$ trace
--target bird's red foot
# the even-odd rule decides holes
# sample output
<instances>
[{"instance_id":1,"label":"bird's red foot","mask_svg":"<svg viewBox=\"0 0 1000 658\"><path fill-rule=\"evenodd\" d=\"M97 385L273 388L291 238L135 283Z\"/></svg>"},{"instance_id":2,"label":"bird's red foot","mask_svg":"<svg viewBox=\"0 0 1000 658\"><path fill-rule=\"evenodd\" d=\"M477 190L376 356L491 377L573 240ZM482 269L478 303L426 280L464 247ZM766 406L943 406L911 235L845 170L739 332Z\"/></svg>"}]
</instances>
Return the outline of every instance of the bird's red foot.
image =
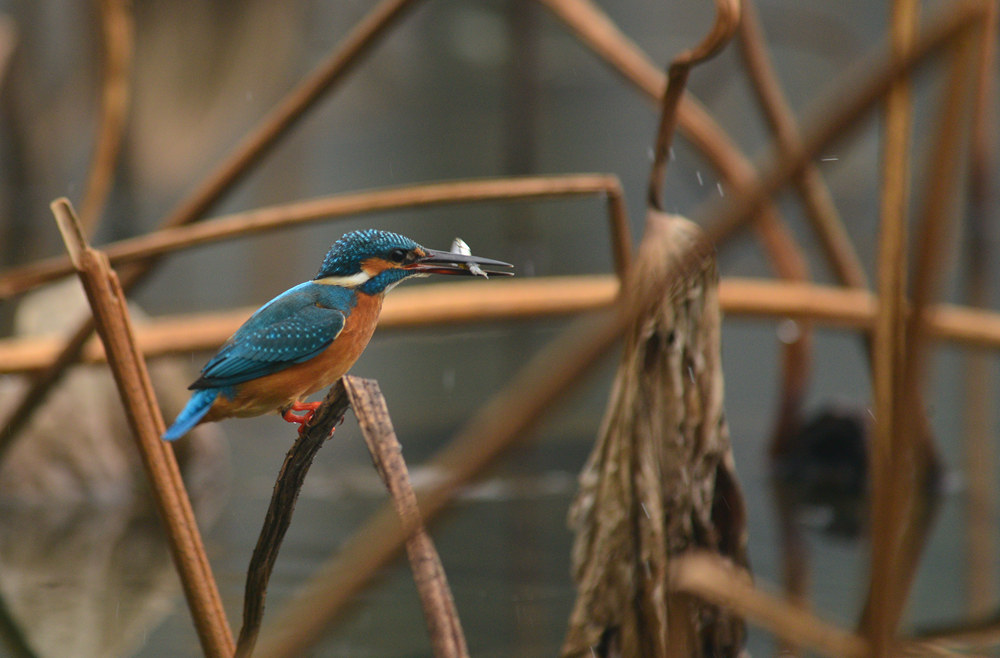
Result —
<instances>
[{"instance_id":1,"label":"bird's red foot","mask_svg":"<svg viewBox=\"0 0 1000 658\"><path fill-rule=\"evenodd\" d=\"M309 403L295 402L283 411L282 418L287 422L299 424L299 434L302 434L304 425L311 420L316 410L322 403L318 401ZM293 412L306 412L299 414Z\"/></svg>"}]
</instances>

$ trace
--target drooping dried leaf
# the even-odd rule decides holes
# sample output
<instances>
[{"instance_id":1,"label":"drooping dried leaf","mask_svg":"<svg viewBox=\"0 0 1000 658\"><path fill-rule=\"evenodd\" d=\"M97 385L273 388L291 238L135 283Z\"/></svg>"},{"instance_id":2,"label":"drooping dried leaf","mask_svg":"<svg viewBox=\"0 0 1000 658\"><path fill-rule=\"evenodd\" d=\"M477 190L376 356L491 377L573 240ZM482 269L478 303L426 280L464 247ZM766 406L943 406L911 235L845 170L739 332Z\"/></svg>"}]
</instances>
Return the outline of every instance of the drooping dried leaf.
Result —
<instances>
[{"instance_id":1,"label":"drooping dried leaf","mask_svg":"<svg viewBox=\"0 0 1000 658\"><path fill-rule=\"evenodd\" d=\"M720 317L715 259L696 226L683 218L652 212L627 289L632 302L649 305L626 336L625 349L596 446L581 475L579 492L570 513L570 524L577 534L572 565L578 593L562 655L571 656L739 655L744 640L743 622L716 608L668 591L669 558L692 548L705 548L720 552L739 564L746 564L746 536L742 494L735 475L723 405L723 382L720 358Z\"/></svg>"}]
</instances>

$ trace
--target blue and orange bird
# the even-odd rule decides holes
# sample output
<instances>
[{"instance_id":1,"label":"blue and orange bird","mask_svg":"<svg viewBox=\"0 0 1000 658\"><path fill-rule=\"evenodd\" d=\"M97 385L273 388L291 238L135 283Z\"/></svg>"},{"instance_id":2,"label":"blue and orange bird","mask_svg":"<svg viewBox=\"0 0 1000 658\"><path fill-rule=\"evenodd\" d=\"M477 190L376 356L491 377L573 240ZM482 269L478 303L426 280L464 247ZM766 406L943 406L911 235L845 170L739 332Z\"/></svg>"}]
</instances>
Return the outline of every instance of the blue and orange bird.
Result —
<instances>
[{"instance_id":1,"label":"blue and orange bird","mask_svg":"<svg viewBox=\"0 0 1000 658\"><path fill-rule=\"evenodd\" d=\"M303 399L328 386L346 373L364 351L375 329L385 293L407 278L432 274L473 275L488 267L492 274L511 275L508 263L469 255L427 249L408 238L394 233L371 229L346 233L329 250L316 277L281 293L254 313L223 345L202 369L200 378L189 387L194 393L171 427L163 434L163 439L176 440L200 423L232 417L250 417L277 410L286 421L303 424L309 420L320 402L304 403Z\"/></svg>"}]
</instances>

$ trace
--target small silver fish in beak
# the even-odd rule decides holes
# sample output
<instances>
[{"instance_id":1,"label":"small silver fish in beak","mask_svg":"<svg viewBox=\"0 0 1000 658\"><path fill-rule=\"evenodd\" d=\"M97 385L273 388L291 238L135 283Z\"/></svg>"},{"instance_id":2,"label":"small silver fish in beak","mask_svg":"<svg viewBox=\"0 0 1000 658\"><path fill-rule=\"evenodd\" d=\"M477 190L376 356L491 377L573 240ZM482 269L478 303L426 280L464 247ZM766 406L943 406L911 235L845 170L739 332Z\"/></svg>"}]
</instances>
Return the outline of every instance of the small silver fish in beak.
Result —
<instances>
[{"instance_id":1,"label":"small silver fish in beak","mask_svg":"<svg viewBox=\"0 0 1000 658\"><path fill-rule=\"evenodd\" d=\"M450 252L467 256L472 256L471 248L460 238L456 236L451 245ZM471 274L488 278L488 274L473 262L462 264Z\"/></svg>"},{"instance_id":2,"label":"small silver fish in beak","mask_svg":"<svg viewBox=\"0 0 1000 658\"><path fill-rule=\"evenodd\" d=\"M412 270L419 274L438 274L478 276L488 277L487 273L500 276L513 276L513 265L500 261L476 256L469 254L469 247L459 239L458 249L464 248L465 253L453 251L445 252L419 247L421 255L410 263L401 265L401 269Z\"/></svg>"}]
</instances>

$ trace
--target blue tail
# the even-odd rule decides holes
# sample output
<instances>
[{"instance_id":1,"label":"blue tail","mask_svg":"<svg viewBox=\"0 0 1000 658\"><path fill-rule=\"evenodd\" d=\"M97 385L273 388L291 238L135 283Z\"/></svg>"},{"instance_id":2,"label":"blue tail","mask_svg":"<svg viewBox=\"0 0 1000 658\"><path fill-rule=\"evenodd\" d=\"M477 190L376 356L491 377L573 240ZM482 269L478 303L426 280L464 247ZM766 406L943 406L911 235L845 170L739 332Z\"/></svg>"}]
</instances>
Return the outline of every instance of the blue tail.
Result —
<instances>
[{"instance_id":1,"label":"blue tail","mask_svg":"<svg viewBox=\"0 0 1000 658\"><path fill-rule=\"evenodd\" d=\"M164 433L162 438L169 441L178 439L194 428L207 413L220 393L220 389L210 388L196 390L171 427Z\"/></svg>"}]
</instances>

